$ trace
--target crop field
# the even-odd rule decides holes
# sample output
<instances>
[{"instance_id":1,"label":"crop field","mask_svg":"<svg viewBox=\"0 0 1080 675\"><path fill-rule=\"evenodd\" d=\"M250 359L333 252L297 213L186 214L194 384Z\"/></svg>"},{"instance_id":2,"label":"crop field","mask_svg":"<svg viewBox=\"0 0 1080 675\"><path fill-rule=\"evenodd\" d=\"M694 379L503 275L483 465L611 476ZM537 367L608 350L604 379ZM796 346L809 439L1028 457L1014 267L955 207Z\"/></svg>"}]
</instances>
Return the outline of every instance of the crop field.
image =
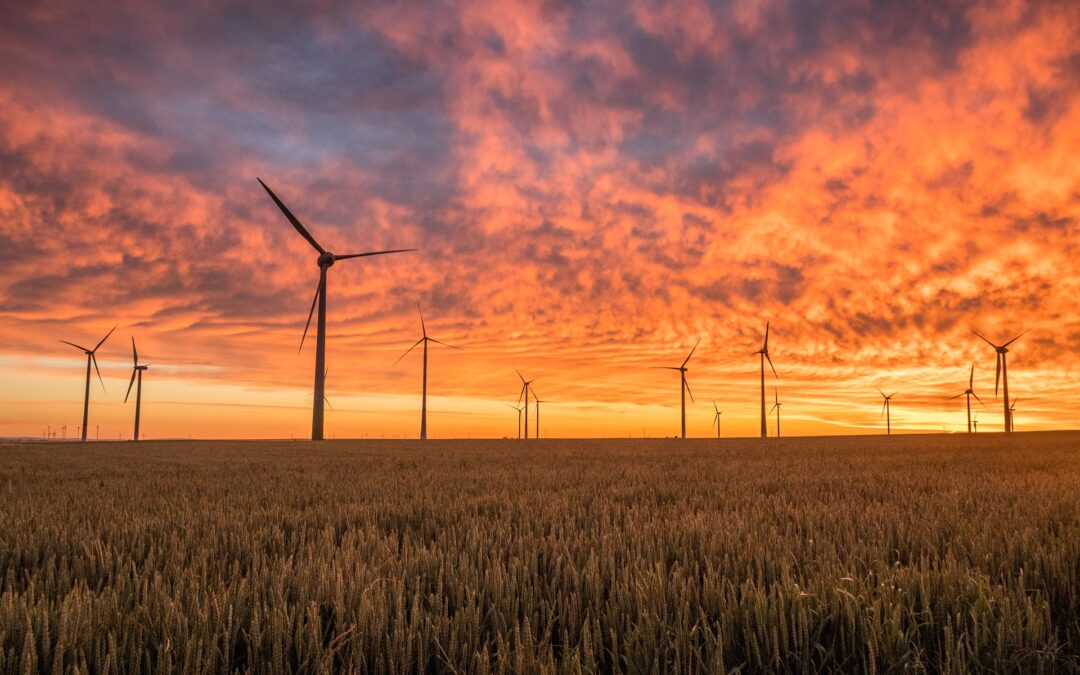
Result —
<instances>
[{"instance_id":1,"label":"crop field","mask_svg":"<svg viewBox=\"0 0 1080 675\"><path fill-rule=\"evenodd\" d=\"M427 672L1080 672L1080 433L754 440L475 441L177 442L0 445L0 673Z\"/></svg>"}]
</instances>

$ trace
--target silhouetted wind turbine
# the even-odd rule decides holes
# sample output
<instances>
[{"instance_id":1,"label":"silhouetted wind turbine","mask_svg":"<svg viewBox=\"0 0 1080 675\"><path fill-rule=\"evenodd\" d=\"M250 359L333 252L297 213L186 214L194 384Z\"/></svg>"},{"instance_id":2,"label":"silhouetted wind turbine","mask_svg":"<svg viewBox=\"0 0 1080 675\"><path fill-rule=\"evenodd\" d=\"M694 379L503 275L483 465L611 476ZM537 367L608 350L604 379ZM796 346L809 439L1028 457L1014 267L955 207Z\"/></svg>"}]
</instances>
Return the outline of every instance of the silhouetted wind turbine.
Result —
<instances>
[{"instance_id":1,"label":"silhouetted wind turbine","mask_svg":"<svg viewBox=\"0 0 1080 675\"><path fill-rule=\"evenodd\" d=\"M963 392L950 398L951 401L962 396L966 396L968 425L968 433L972 433L972 418L970 400L973 395L985 409L986 406L973 390L973 375L974 363L973 361L969 377L969 387Z\"/></svg>"},{"instance_id":2,"label":"silhouetted wind turbine","mask_svg":"<svg viewBox=\"0 0 1080 675\"><path fill-rule=\"evenodd\" d=\"M1014 423L1014 419L1015 407L1018 400L1018 397L1013 399L1013 401L1009 408L1009 420L1010 430L1013 431L1015 430Z\"/></svg>"},{"instance_id":3,"label":"silhouetted wind turbine","mask_svg":"<svg viewBox=\"0 0 1080 675\"><path fill-rule=\"evenodd\" d=\"M59 341L74 347L84 352L87 356L87 363L84 401L83 418L81 430L81 440L86 442L87 438L88 407L90 391L91 363L99 378L103 391L105 391L104 385L96 359L96 352L104 343L113 332L117 326L114 326L93 349L88 349L71 342L64 340Z\"/></svg>"},{"instance_id":4,"label":"silhouetted wind turbine","mask_svg":"<svg viewBox=\"0 0 1080 675\"><path fill-rule=\"evenodd\" d=\"M313 402L312 440L322 440L325 393L325 360L327 271L337 261L354 258L412 251L417 249L397 249L340 255L336 255L324 249L267 185L257 178L259 182L274 202L296 230L319 254L317 261L320 271L320 278L300 345L301 350L317 303L318 307L317 332L316 338L315 387Z\"/></svg>"},{"instance_id":5,"label":"silhouetted wind turbine","mask_svg":"<svg viewBox=\"0 0 1080 675\"><path fill-rule=\"evenodd\" d=\"M719 411L715 401L714 402L714 411L713 426L715 426L717 430L717 439L720 440L720 416L722 415L722 411Z\"/></svg>"},{"instance_id":6,"label":"silhouetted wind turbine","mask_svg":"<svg viewBox=\"0 0 1080 675\"><path fill-rule=\"evenodd\" d=\"M1027 333L1030 329L1024 331L1015 337L1001 345L996 345L980 334L972 329L971 332L994 348L997 354L997 370L995 382L995 397L997 396L998 390L998 385L1002 384L1003 399L1004 407L1004 426L1006 432L1011 432L1007 370L1006 354L1008 353L1008 346Z\"/></svg>"},{"instance_id":7,"label":"silhouetted wind turbine","mask_svg":"<svg viewBox=\"0 0 1080 675\"><path fill-rule=\"evenodd\" d=\"M540 431L540 404L547 401L539 398L539 395L533 390L534 398L536 418L535 423L535 436L538 440L541 436Z\"/></svg>"},{"instance_id":8,"label":"silhouetted wind turbine","mask_svg":"<svg viewBox=\"0 0 1080 675\"><path fill-rule=\"evenodd\" d=\"M973 422L974 426L974 430L976 434L977 432L978 416L978 412L976 412Z\"/></svg>"},{"instance_id":9,"label":"silhouetted wind turbine","mask_svg":"<svg viewBox=\"0 0 1080 675\"><path fill-rule=\"evenodd\" d=\"M417 301L418 309L422 326L422 337L415 343L400 357L395 361L395 365L399 362L418 345L423 344L423 371L422 394L422 409L420 435L420 440L426 440L427 436L426 411L427 381L428 349L428 343L432 342L455 349L459 349L458 348L428 336L426 332L426 326L423 318L422 309Z\"/></svg>"},{"instance_id":10,"label":"silhouetted wind turbine","mask_svg":"<svg viewBox=\"0 0 1080 675\"><path fill-rule=\"evenodd\" d=\"M686 439L686 414L685 407L686 395L689 394L693 404L694 400L686 379L687 364L701 341L700 337L689 354L679 367L652 367L654 368L675 370L680 372L681 419L681 438Z\"/></svg>"},{"instance_id":11,"label":"silhouetted wind turbine","mask_svg":"<svg viewBox=\"0 0 1080 675\"><path fill-rule=\"evenodd\" d=\"M526 381L519 371L515 370L522 382L522 388L519 394L518 404L522 404L522 396L524 396L524 439L528 440L528 404L529 388L532 382L534 382L536 378Z\"/></svg>"},{"instance_id":12,"label":"silhouetted wind turbine","mask_svg":"<svg viewBox=\"0 0 1080 675\"><path fill-rule=\"evenodd\" d=\"M881 414L879 415L879 419L884 416L887 421L887 435L891 435L891 398L896 395L897 391L890 395L885 395L878 387L877 389L883 397L883 406Z\"/></svg>"},{"instance_id":13,"label":"silhouetted wind turbine","mask_svg":"<svg viewBox=\"0 0 1080 675\"><path fill-rule=\"evenodd\" d=\"M522 434L522 413L524 409L523 407L506 404L510 407L518 412L518 420L517 437L520 441Z\"/></svg>"},{"instance_id":14,"label":"silhouetted wind turbine","mask_svg":"<svg viewBox=\"0 0 1080 675\"><path fill-rule=\"evenodd\" d=\"M141 387L143 371L147 370L150 366L150 364L139 365L138 355L134 339L132 336L133 358L134 363L132 376L124 401L126 403L130 395L131 389L137 378L138 384L136 391L135 414L133 441L139 441L141 402Z\"/></svg>"},{"instance_id":15,"label":"silhouetted wind turbine","mask_svg":"<svg viewBox=\"0 0 1080 675\"><path fill-rule=\"evenodd\" d=\"M765 381L764 364L767 359L774 375L778 380L778 377L768 352L769 322L767 322L766 331L764 341L762 348L755 353L761 355L761 399L760 432L762 440L767 437L767 421L765 395Z\"/></svg>"},{"instance_id":16,"label":"silhouetted wind turbine","mask_svg":"<svg viewBox=\"0 0 1080 675\"><path fill-rule=\"evenodd\" d=\"M770 415L773 410L777 411L776 412L777 418L777 438L780 438L781 434L780 426L781 408L782 404L783 403L779 402L777 389L774 386L774 397L775 401L774 405L770 411Z\"/></svg>"}]
</instances>

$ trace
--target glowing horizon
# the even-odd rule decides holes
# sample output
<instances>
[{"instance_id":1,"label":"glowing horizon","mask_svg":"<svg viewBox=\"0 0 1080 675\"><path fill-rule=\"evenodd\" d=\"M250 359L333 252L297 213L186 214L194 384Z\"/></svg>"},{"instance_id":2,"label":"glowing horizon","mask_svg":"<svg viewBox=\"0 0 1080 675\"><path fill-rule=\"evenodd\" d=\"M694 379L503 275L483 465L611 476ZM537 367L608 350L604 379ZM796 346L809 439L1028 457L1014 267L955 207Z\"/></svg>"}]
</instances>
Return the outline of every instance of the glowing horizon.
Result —
<instances>
[{"instance_id":1,"label":"glowing horizon","mask_svg":"<svg viewBox=\"0 0 1080 675\"><path fill-rule=\"evenodd\" d=\"M92 381L89 436L130 437L134 409L121 403L131 372L130 335L150 368L144 377L142 431L152 437L303 438L309 434L315 345L296 351L318 277L315 257L255 181L260 175L326 247L336 252L418 247L418 253L346 261L329 273L327 437L416 436L419 430L420 355L392 364L421 334L415 301L423 304L429 335L463 349L431 348L428 431L432 438L516 436L517 369L539 381L544 436L672 436L679 432L679 374L650 367L678 365L700 337L687 377L698 405L687 407L688 436L712 437L712 400L718 401L724 436L758 435L758 356L766 320L771 321L770 350L782 402L784 435L884 432L878 388L893 392L893 433L967 430L962 392L974 361L980 432L1002 430L1002 401L994 396L994 352L969 330L1003 341L1031 328L1009 351L1008 372L1018 431L1076 428L1080 411L1080 53L1080 5L1066 3L882 4L871 10L855 2L610 3L579 7L530 3L336 4L261 12L258 5L188 10L118 4L105 14L64 0L13 8L0 31L0 158L0 411L0 436L40 437L47 426L75 428L81 420L85 356L57 340L91 344L120 323L98 355L108 392Z\"/></svg>"}]
</instances>

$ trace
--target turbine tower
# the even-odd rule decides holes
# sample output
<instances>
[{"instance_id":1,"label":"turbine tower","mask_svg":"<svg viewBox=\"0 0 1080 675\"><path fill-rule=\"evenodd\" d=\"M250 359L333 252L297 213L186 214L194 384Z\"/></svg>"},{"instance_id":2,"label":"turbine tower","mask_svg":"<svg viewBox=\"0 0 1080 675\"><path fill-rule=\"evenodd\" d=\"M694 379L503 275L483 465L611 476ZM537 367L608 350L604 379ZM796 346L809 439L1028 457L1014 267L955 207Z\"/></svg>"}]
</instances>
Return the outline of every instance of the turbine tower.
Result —
<instances>
[{"instance_id":1,"label":"turbine tower","mask_svg":"<svg viewBox=\"0 0 1080 675\"><path fill-rule=\"evenodd\" d=\"M420 316L422 328L422 337L395 361L395 365L399 362L418 345L423 344L423 366L422 389L422 402L420 436L421 440L427 440L427 423L426 419L427 405L427 377L428 355L428 343L432 342L455 349L459 349L458 348L428 336L426 332L426 327L421 309L418 301L417 306Z\"/></svg>"},{"instance_id":2,"label":"turbine tower","mask_svg":"<svg viewBox=\"0 0 1080 675\"><path fill-rule=\"evenodd\" d=\"M969 376L969 387L963 392L950 398L950 401L966 395L967 411L968 434L972 433L972 417L970 401L972 396L974 396L976 400L986 408L985 404L977 395L973 390L973 378L974 362L973 362Z\"/></svg>"},{"instance_id":3,"label":"turbine tower","mask_svg":"<svg viewBox=\"0 0 1080 675\"><path fill-rule=\"evenodd\" d=\"M754 353L760 355L761 359L761 379L760 434L762 439L767 438L767 421L765 391L765 376L764 365L767 360L776 379L778 377L768 352L769 323L767 320L766 332L762 348Z\"/></svg>"},{"instance_id":4,"label":"turbine tower","mask_svg":"<svg viewBox=\"0 0 1080 675\"><path fill-rule=\"evenodd\" d=\"M313 397L312 440L323 440L326 360L325 356L326 338L327 271L337 261L355 258L411 251L417 249L397 249L340 255L336 255L324 249L267 185L257 178L259 182L279 209L296 230L319 254L317 262L320 272L319 281L300 344L301 350L317 304L318 308L315 369L315 389Z\"/></svg>"},{"instance_id":5,"label":"turbine tower","mask_svg":"<svg viewBox=\"0 0 1080 675\"><path fill-rule=\"evenodd\" d=\"M127 402L131 392L132 387L138 380L138 385L136 389L135 414L133 441L139 441L141 402L141 387L143 371L147 370L150 366L150 364L139 365L138 355L134 339L132 336L133 358L134 363L132 377L129 383L129 387L125 396L124 402Z\"/></svg>"},{"instance_id":6,"label":"turbine tower","mask_svg":"<svg viewBox=\"0 0 1080 675\"><path fill-rule=\"evenodd\" d=\"M524 439L528 440L528 408L529 386L538 378L534 378L531 380L525 380L519 371L515 370L522 382L522 388L519 394L518 404L522 404L522 397L524 397Z\"/></svg>"},{"instance_id":7,"label":"turbine tower","mask_svg":"<svg viewBox=\"0 0 1080 675\"><path fill-rule=\"evenodd\" d=\"M720 427L720 416L722 415L722 411L719 411L716 403L714 400L714 409L713 426L715 426L717 430L717 439L719 440L721 436Z\"/></svg>"},{"instance_id":8,"label":"turbine tower","mask_svg":"<svg viewBox=\"0 0 1080 675\"><path fill-rule=\"evenodd\" d=\"M1005 432L1012 432L1010 414L1006 356L1008 352L1008 346L1027 333L1030 329L1024 331L1010 340L1000 345L996 345L980 334L972 329L971 332L994 348L997 354L997 370L995 382L995 398L998 393L998 385L1002 384L1004 417L1004 428Z\"/></svg>"},{"instance_id":9,"label":"turbine tower","mask_svg":"<svg viewBox=\"0 0 1080 675\"><path fill-rule=\"evenodd\" d=\"M782 404L778 398L778 391L774 386L774 406L770 410L770 415L773 410L777 411L776 412L777 420L777 438L781 438L780 422L781 412L781 408Z\"/></svg>"},{"instance_id":10,"label":"turbine tower","mask_svg":"<svg viewBox=\"0 0 1080 675\"><path fill-rule=\"evenodd\" d=\"M686 439L686 414L685 407L686 395L689 394L693 404L694 400L686 379L687 364L700 343L700 337L689 354L679 367L654 367L654 368L675 370L680 372L681 417L681 438Z\"/></svg>"},{"instance_id":11,"label":"turbine tower","mask_svg":"<svg viewBox=\"0 0 1080 675\"><path fill-rule=\"evenodd\" d=\"M885 395L878 387L877 389L883 398L883 407L879 419L885 416L887 423L887 435L891 435L891 398L896 395L897 391L890 395Z\"/></svg>"},{"instance_id":12,"label":"turbine tower","mask_svg":"<svg viewBox=\"0 0 1080 675\"><path fill-rule=\"evenodd\" d=\"M91 363L99 378L103 391L105 391L104 385L96 359L96 352L104 343L113 332L117 326L115 325L101 340L93 349L88 349L71 342L64 340L58 340L82 351L87 355L87 362L84 401L83 414L81 430L81 441L87 441L88 409L90 391L91 371Z\"/></svg>"}]
</instances>

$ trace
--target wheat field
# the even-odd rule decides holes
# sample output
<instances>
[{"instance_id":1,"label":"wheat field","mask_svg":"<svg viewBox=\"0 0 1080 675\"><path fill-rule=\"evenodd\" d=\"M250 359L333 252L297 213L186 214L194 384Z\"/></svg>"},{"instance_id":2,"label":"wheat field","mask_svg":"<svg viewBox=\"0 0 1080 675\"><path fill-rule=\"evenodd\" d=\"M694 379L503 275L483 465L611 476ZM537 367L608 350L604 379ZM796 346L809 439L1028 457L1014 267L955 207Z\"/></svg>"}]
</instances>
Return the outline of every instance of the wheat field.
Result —
<instances>
[{"instance_id":1,"label":"wheat field","mask_svg":"<svg viewBox=\"0 0 1080 675\"><path fill-rule=\"evenodd\" d=\"M1078 672L1080 666L1080 433L757 440L595 440L487 441L173 442L0 445L0 671L8 673L431 672L463 673L838 672Z\"/></svg>"}]
</instances>

